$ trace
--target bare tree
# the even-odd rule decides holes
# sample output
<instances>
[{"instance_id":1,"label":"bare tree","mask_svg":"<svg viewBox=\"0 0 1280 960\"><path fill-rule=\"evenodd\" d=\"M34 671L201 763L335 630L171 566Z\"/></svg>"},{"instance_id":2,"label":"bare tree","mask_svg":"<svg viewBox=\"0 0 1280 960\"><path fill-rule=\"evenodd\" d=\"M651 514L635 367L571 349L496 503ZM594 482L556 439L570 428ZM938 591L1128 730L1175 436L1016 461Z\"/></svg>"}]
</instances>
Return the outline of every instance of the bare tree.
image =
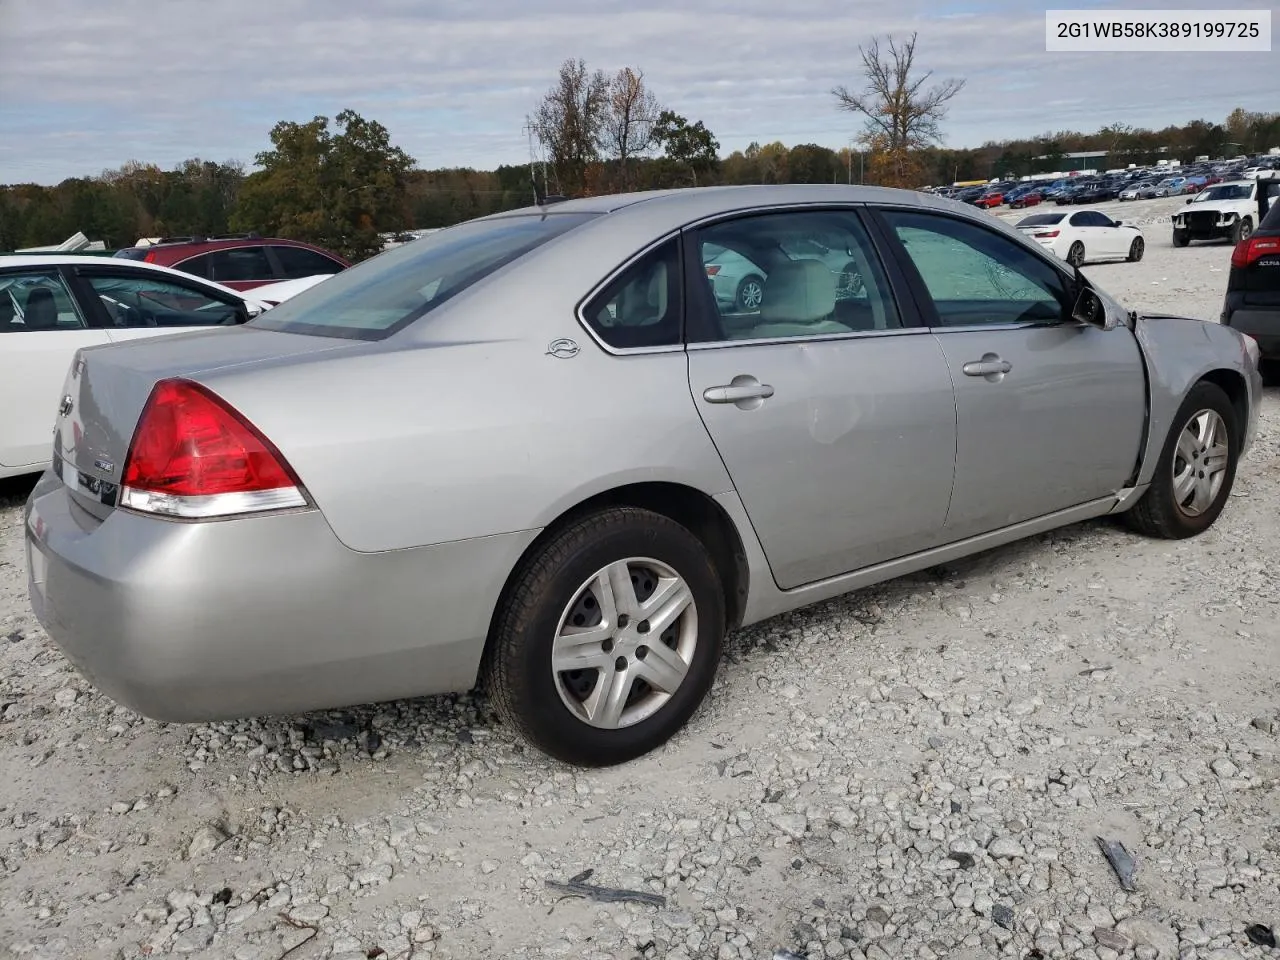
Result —
<instances>
[{"instance_id":1,"label":"bare tree","mask_svg":"<svg viewBox=\"0 0 1280 960\"><path fill-rule=\"evenodd\" d=\"M535 135L546 151L559 191L566 194L581 192L586 185L588 166L598 159L609 106L609 81L602 70L589 73L583 60L568 59L561 65L558 80L548 91L530 119Z\"/></svg>"},{"instance_id":2,"label":"bare tree","mask_svg":"<svg viewBox=\"0 0 1280 960\"><path fill-rule=\"evenodd\" d=\"M882 53L879 40L874 38L866 49L859 48L867 85L863 93L853 93L841 84L832 90L839 108L866 117L866 125L860 141L880 156L882 174L901 186L910 186L915 175L911 153L941 141L940 123L946 114L945 105L963 89L965 80L950 79L926 88L933 71L912 77L917 36L914 31L908 40L900 45L890 35L887 55Z\"/></svg>"},{"instance_id":3,"label":"bare tree","mask_svg":"<svg viewBox=\"0 0 1280 960\"><path fill-rule=\"evenodd\" d=\"M655 125L661 110L656 98L645 84L643 70L635 71L626 66L611 78L608 91L608 107L603 126L602 146L606 155L619 161L620 170L624 184L628 187L632 186L631 159L646 154L655 144Z\"/></svg>"}]
</instances>

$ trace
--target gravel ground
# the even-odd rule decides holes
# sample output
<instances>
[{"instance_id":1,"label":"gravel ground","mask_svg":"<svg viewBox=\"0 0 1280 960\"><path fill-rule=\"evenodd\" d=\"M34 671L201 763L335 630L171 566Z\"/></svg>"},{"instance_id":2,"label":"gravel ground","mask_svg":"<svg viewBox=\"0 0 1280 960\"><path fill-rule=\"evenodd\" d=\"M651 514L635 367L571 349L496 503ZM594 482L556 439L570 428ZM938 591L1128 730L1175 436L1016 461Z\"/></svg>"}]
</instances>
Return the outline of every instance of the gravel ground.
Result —
<instances>
[{"instance_id":1,"label":"gravel ground","mask_svg":"<svg viewBox=\"0 0 1280 960\"><path fill-rule=\"evenodd\" d=\"M6 486L0 506L0 911L0 957L89 959L184 955L250 960L445 957L683 958L844 957L1244 960L1278 956L1245 933L1252 924L1280 930L1280 657L1277 618L1280 523L1274 497L1280 439L1280 391L1267 394L1257 444L1241 468L1231 505L1211 532L1185 543L1145 541L1106 521L1080 525L767 622L735 635L712 697L687 730L657 753L620 769L578 772L526 751L475 697L422 700L302 717L181 727L143 720L100 696L74 673L36 625L26 602L20 505L28 485ZM1225 244L1173 250L1165 219L1175 200L1118 206L1149 221L1145 260L1085 269L1129 304L1217 317L1230 249ZM590 871L587 882L659 895L664 903L593 903L547 887ZM1101 853L1096 837L1122 842L1138 861L1133 891L1125 892Z\"/></svg>"}]
</instances>

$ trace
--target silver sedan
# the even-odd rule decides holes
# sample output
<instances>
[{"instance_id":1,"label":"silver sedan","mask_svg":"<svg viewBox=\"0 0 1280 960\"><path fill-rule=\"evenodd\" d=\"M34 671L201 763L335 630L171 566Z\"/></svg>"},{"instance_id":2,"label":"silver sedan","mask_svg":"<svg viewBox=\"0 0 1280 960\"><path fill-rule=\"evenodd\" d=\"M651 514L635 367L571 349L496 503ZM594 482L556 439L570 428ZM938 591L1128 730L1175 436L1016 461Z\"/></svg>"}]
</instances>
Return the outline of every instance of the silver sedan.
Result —
<instances>
[{"instance_id":1,"label":"silver sedan","mask_svg":"<svg viewBox=\"0 0 1280 960\"><path fill-rule=\"evenodd\" d=\"M1130 313L1071 268L979 209L910 191L815 185L691 189L574 200L471 220L384 252L238 327L81 350L67 372L49 467L25 511L30 598L49 635L102 691L146 716L180 722L290 712L486 687L504 718L541 750L575 764L619 763L656 748L684 726L710 690L727 631L865 586L1081 520L1116 514L1152 537L1187 538L1208 528L1227 504L1238 460L1257 429L1257 344L1219 323ZM717 299L705 267L725 249L761 267L762 294L752 310ZM860 278L842 297L839 272Z\"/></svg>"}]
</instances>

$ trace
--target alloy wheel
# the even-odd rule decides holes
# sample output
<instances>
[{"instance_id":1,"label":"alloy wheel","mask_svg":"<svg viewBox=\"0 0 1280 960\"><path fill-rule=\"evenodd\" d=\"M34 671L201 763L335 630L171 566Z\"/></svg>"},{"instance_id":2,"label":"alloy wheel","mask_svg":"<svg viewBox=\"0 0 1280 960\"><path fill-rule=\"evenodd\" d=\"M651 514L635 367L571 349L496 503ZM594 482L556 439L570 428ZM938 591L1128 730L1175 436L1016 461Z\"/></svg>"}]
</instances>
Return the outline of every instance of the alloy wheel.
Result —
<instances>
[{"instance_id":1,"label":"alloy wheel","mask_svg":"<svg viewBox=\"0 0 1280 960\"><path fill-rule=\"evenodd\" d=\"M1172 465L1174 498L1179 510L1189 517L1199 516L1215 502L1226 476L1229 454L1229 437L1223 418L1214 410L1202 409L1190 418L1180 433Z\"/></svg>"}]
</instances>

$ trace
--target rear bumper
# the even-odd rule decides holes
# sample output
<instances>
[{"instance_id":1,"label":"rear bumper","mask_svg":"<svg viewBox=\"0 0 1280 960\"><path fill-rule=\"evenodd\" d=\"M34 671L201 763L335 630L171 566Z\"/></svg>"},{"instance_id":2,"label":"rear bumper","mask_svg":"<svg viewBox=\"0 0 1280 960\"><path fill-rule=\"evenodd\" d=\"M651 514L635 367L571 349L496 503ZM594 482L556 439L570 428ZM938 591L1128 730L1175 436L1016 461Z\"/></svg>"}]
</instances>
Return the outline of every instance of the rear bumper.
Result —
<instances>
[{"instance_id":1,"label":"rear bumper","mask_svg":"<svg viewBox=\"0 0 1280 960\"><path fill-rule=\"evenodd\" d=\"M1229 299L1223 311L1222 320L1223 324L1251 337L1257 341L1261 355L1271 360L1280 356L1280 307L1256 307L1233 304Z\"/></svg>"},{"instance_id":2,"label":"rear bumper","mask_svg":"<svg viewBox=\"0 0 1280 960\"><path fill-rule=\"evenodd\" d=\"M46 471L27 501L25 526L29 593L38 620L76 668L104 693L138 713L161 721L186 722L288 713L469 689L474 684L495 602L507 576L537 531L532 531L374 554L353 552L338 541L319 512L308 511L216 522L169 521L117 510L100 523L71 502L60 480Z\"/></svg>"}]
</instances>

